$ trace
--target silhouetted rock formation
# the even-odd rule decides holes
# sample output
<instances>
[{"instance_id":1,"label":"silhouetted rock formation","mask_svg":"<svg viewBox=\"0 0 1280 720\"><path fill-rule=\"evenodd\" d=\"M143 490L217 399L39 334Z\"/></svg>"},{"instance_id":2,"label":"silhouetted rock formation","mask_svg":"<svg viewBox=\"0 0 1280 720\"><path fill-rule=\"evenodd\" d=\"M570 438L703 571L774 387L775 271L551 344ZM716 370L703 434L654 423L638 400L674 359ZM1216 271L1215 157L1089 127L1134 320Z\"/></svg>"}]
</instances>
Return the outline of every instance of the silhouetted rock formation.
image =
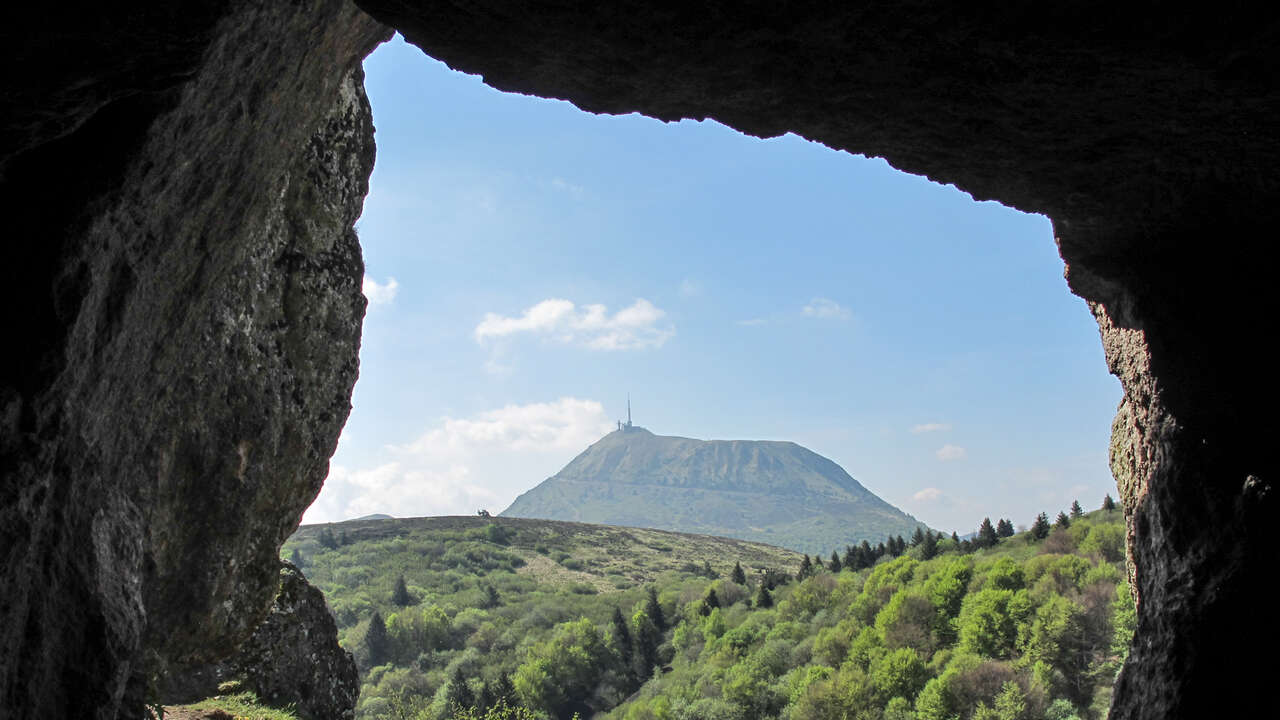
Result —
<instances>
[{"instance_id":1,"label":"silhouetted rock formation","mask_svg":"<svg viewBox=\"0 0 1280 720\"><path fill-rule=\"evenodd\" d=\"M275 551L315 493L349 404L361 310L359 253L352 230L374 151L357 63L387 32L344 1L131 3L128 10L26 4L9 14L0 38L9 72L0 102L0 210L9 238L0 253L8 352L0 362L0 587L0 702L15 717L137 716L150 668L194 655L229 653L265 613L275 576ZM1280 11L1267 4L1203 5L1176 13L1144 4L968 4L512 3L363 0L360 5L434 56L505 89L570 99L587 110L715 119L759 136L791 131L1052 218L1072 289L1092 304L1110 367L1126 387L1111 450L1129 521L1140 609L1138 638L1115 695L1118 717L1244 716L1266 704L1269 666L1236 662L1242 650L1277 644L1276 613L1255 611L1272 572L1268 538L1275 505L1276 388L1270 356L1259 347L1276 314L1272 272L1280 196Z\"/></svg>"}]
</instances>

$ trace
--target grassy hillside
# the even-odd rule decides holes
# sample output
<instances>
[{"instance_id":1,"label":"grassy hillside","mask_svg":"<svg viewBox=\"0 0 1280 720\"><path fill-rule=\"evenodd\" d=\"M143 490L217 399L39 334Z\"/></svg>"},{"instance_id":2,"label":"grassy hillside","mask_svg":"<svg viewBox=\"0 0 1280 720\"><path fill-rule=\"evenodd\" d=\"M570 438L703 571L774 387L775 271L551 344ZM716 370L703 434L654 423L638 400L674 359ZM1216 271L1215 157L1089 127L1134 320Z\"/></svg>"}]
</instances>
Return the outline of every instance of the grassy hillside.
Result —
<instances>
[{"instance_id":1,"label":"grassy hillside","mask_svg":"<svg viewBox=\"0 0 1280 720\"><path fill-rule=\"evenodd\" d=\"M867 490L836 463L794 443L767 441L710 441L656 435L642 428L635 427L610 433L583 452L558 473L516 499L501 515L505 517L545 518L636 527L648 527L739 538L813 553L867 540L875 542L893 533L909 536L922 524Z\"/></svg>"},{"instance_id":2,"label":"grassy hillside","mask_svg":"<svg viewBox=\"0 0 1280 720\"><path fill-rule=\"evenodd\" d=\"M493 687L514 674L529 648L551 637L559 625L585 617L596 623L607 622L617 607L629 615L651 585L674 593L687 586L699 592L712 576L727 576L737 562L752 576L768 568L794 568L800 556L787 550L738 540L660 531L511 518L446 517L359 521L302 527L285 545L281 556L300 563L310 582L322 590L338 622L341 642L356 655L363 679L360 718L393 717L396 702L442 707L451 675L462 671L480 691L484 682ZM386 628L385 641L368 638L375 612ZM397 582L403 577L407 596L394 600Z\"/></svg>"},{"instance_id":3,"label":"grassy hillside","mask_svg":"<svg viewBox=\"0 0 1280 720\"><path fill-rule=\"evenodd\" d=\"M934 537L895 556L854 557L858 569L815 566L804 574L794 553L744 542L654 531L502 518L444 518L357 522L302 528L285 546L286 559L297 552L310 579L325 592L341 626L342 641L357 657L364 683L358 717L427 720L452 717L518 720L600 716L622 720L783 719L947 720L1061 720L1105 717L1111 687L1133 628L1133 608L1124 578L1122 517L1118 511L1098 511L1055 528L1042 540L1024 532L981 549ZM783 566L799 579L759 571ZM397 580L403 575L406 584L397 602ZM732 578L735 561L746 571Z\"/></svg>"}]
</instances>

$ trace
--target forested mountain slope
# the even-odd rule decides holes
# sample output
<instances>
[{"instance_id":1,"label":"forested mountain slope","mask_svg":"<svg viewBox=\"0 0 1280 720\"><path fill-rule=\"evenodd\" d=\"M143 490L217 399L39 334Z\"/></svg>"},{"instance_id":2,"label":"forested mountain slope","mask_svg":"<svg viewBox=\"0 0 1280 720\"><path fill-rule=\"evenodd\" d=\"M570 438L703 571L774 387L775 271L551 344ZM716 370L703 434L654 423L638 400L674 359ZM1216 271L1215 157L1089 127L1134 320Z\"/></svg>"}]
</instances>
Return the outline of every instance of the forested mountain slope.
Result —
<instances>
[{"instance_id":1,"label":"forested mountain slope","mask_svg":"<svg viewBox=\"0 0 1280 720\"><path fill-rule=\"evenodd\" d=\"M725 719L1025 720L1105 717L1112 681L1124 656L1135 619L1123 568L1124 533L1121 512L1104 510L1049 525L1045 516L1028 532L1002 538L990 526L971 543L922 534L915 544L839 548L833 564L750 543L653 531L500 518L435 518L354 522L302 528L285 546L285 557L300 561L312 583L323 589L340 623L343 644L357 655L363 683L358 717L423 720L603 717L631 720Z\"/></svg>"}]
</instances>

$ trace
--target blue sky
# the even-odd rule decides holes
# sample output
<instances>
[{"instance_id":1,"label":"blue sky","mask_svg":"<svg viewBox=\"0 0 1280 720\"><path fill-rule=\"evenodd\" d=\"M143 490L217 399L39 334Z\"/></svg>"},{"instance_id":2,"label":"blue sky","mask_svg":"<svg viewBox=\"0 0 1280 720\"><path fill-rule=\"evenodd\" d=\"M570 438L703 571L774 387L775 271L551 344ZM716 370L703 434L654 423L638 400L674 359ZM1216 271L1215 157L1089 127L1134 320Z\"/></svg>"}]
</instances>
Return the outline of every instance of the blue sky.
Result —
<instances>
[{"instance_id":1,"label":"blue sky","mask_svg":"<svg viewBox=\"0 0 1280 720\"><path fill-rule=\"evenodd\" d=\"M370 302L352 411L323 492L304 520L317 523L377 512L406 516L496 511L564 465L623 416L630 391L637 423L655 432L706 439L791 439L837 461L869 489L935 527L966 532L987 515L1026 524L1041 510L1054 513L1078 497L1089 508L1115 489L1105 462L1109 427L1121 390L1105 368L1097 330L1084 302L1068 293L1048 219L970 198L966 193L792 136L760 141L712 122L664 123L637 115L596 117L563 102L500 93L423 55L397 38L372 54L364 66L377 130L378 157L359 230L364 249Z\"/></svg>"}]
</instances>

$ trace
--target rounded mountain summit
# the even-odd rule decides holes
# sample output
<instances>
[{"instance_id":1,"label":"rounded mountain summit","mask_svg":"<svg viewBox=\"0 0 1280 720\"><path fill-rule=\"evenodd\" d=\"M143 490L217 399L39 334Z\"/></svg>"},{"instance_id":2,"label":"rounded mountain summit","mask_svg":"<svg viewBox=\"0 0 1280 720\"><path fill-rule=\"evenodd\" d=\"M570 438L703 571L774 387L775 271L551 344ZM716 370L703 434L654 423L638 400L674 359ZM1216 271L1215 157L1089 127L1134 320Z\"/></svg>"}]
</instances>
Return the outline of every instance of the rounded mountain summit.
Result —
<instances>
[{"instance_id":1,"label":"rounded mountain summit","mask_svg":"<svg viewBox=\"0 0 1280 720\"><path fill-rule=\"evenodd\" d=\"M625 425L590 446L556 474L520 496L500 515L672 530L762 542L803 552L826 554L866 540L874 544L893 534L908 537L924 525L867 490L834 462L790 441L710 441L656 435L638 426Z\"/></svg>"}]
</instances>

